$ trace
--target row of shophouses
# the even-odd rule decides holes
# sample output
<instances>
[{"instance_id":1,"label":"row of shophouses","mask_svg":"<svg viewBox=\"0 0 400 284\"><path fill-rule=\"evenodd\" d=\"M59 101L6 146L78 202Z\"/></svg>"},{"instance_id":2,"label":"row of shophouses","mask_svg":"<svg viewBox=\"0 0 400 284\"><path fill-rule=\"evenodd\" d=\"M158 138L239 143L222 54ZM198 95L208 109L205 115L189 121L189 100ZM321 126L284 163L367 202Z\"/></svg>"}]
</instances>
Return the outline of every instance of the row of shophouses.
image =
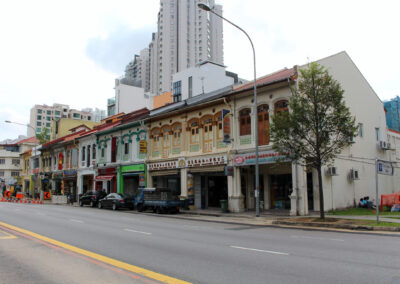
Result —
<instances>
[{"instance_id":1,"label":"row of shophouses","mask_svg":"<svg viewBox=\"0 0 400 284\"><path fill-rule=\"evenodd\" d=\"M173 190L178 197L189 199L190 208L202 209L220 206L220 200L228 200L228 208L232 213L255 209L254 185L255 181L255 133L258 132L260 174L259 178L261 207L265 209L286 209L292 214L306 215L311 210L319 210L318 180L315 170L289 162L276 162L281 155L273 150L269 137L270 116L278 112L287 111L292 87L296 87L300 69L307 66L294 66L257 79L257 109L254 108L253 93L253 83L217 90L152 110L142 109L126 114L120 114L103 120L102 124L91 129L82 126L71 129L72 133L37 147L36 152L40 164L31 171L28 160L33 156L32 151L22 154L25 160L23 182L24 192L34 191L51 192L52 197L71 193L76 196L90 190L134 194L138 187L167 187ZM337 158L332 165L324 166L323 184L326 210L353 206L361 197L368 196L374 200L376 187L375 158L393 162L395 175L383 175L379 177L379 189L382 194L398 191L399 177L397 166L400 156L400 134L387 129L384 109L381 101L347 54L342 52L319 61L342 86L345 91L345 101L359 126L359 132L352 142ZM254 116L258 121L258 130L254 126Z\"/></svg>"}]
</instances>

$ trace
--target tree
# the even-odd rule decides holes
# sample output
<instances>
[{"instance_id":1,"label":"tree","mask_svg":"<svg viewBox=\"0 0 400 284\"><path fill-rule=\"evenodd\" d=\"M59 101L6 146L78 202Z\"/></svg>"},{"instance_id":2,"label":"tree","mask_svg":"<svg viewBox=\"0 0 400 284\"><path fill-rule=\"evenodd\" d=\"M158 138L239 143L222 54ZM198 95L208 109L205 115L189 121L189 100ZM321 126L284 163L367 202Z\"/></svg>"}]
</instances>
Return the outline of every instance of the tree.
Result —
<instances>
[{"instance_id":1,"label":"tree","mask_svg":"<svg viewBox=\"0 0 400 284\"><path fill-rule=\"evenodd\" d=\"M48 128L44 127L41 133L37 134L36 137L39 141L40 144L45 144L43 143L49 142L50 138L49 133L50 130Z\"/></svg>"},{"instance_id":2,"label":"tree","mask_svg":"<svg viewBox=\"0 0 400 284\"><path fill-rule=\"evenodd\" d=\"M300 76L297 88L292 88L292 96L289 102L289 111L278 113L272 117L272 121L270 129L274 149L282 153L289 153L289 159L317 170L318 174L320 210L320 218L325 219L324 208L324 203L321 166L331 163L344 147L349 145L357 133L357 128L355 124L355 118L351 116L349 109L345 106L343 94L344 92L339 83L332 78L324 67L316 63L312 63L305 69L300 69Z\"/></svg>"}]
</instances>

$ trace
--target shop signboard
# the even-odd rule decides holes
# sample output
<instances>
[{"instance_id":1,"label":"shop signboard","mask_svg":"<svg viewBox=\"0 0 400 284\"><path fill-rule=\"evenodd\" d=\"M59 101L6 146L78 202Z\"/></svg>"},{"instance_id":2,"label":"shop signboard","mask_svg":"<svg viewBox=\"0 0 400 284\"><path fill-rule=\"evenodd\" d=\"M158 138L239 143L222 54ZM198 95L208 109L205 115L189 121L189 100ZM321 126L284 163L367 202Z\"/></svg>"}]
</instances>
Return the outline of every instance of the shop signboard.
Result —
<instances>
[{"instance_id":1,"label":"shop signboard","mask_svg":"<svg viewBox=\"0 0 400 284\"><path fill-rule=\"evenodd\" d=\"M262 151L264 152L259 152L259 164L268 164L277 162L278 160L282 160L286 161L285 159L285 155L281 153L273 151ZM235 155L234 159L233 159L235 167L236 166L255 165L255 157L256 159L255 153L244 153L246 154L241 154Z\"/></svg>"},{"instance_id":2,"label":"shop signboard","mask_svg":"<svg viewBox=\"0 0 400 284\"><path fill-rule=\"evenodd\" d=\"M143 173L139 174L139 185L140 187L144 187L145 185L145 175L146 174Z\"/></svg>"},{"instance_id":3,"label":"shop signboard","mask_svg":"<svg viewBox=\"0 0 400 284\"><path fill-rule=\"evenodd\" d=\"M62 170L63 168L63 153L59 153L58 156L58 170Z\"/></svg>"},{"instance_id":4,"label":"shop signboard","mask_svg":"<svg viewBox=\"0 0 400 284\"><path fill-rule=\"evenodd\" d=\"M174 161L168 161L164 162L152 163L148 164L148 169L149 171L160 170L167 170L174 169L178 168L178 164L176 160Z\"/></svg>"},{"instance_id":5,"label":"shop signboard","mask_svg":"<svg viewBox=\"0 0 400 284\"><path fill-rule=\"evenodd\" d=\"M147 141L145 140L140 140L139 145L139 153L142 154L146 154L147 152Z\"/></svg>"},{"instance_id":6,"label":"shop signboard","mask_svg":"<svg viewBox=\"0 0 400 284\"><path fill-rule=\"evenodd\" d=\"M76 176L76 170L64 170L63 175L64 173L64 177L71 177Z\"/></svg>"},{"instance_id":7,"label":"shop signboard","mask_svg":"<svg viewBox=\"0 0 400 284\"><path fill-rule=\"evenodd\" d=\"M230 110L224 109L222 111L223 133L223 142L227 144L230 144L231 142L231 120L230 116L231 116Z\"/></svg>"},{"instance_id":8,"label":"shop signboard","mask_svg":"<svg viewBox=\"0 0 400 284\"><path fill-rule=\"evenodd\" d=\"M210 166L221 165L227 164L227 156L222 156L216 156L202 157L187 159L187 167L191 168L192 167Z\"/></svg>"},{"instance_id":9,"label":"shop signboard","mask_svg":"<svg viewBox=\"0 0 400 284\"><path fill-rule=\"evenodd\" d=\"M129 172L143 172L145 169L145 165L143 164L137 164L133 165L123 166L121 167L121 171L122 173Z\"/></svg>"}]
</instances>

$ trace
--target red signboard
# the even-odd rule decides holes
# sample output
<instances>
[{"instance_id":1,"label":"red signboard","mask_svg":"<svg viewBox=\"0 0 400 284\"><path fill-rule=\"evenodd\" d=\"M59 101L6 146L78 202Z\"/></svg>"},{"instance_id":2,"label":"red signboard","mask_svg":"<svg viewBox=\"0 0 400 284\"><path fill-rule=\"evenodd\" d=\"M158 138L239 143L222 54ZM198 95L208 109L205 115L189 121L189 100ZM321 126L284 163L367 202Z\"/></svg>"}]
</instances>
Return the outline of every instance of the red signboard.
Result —
<instances>
[{"instance_id":1,"label":"red signboard","mask_svg":"<svg viewBox=\"0 0 400 284\"><path fill-rule=\"evenodd\" d=\"M58 170L62 170L63 168L63 155L64 154L60 153L58 155Z\"/></svg>"}]
</instances>

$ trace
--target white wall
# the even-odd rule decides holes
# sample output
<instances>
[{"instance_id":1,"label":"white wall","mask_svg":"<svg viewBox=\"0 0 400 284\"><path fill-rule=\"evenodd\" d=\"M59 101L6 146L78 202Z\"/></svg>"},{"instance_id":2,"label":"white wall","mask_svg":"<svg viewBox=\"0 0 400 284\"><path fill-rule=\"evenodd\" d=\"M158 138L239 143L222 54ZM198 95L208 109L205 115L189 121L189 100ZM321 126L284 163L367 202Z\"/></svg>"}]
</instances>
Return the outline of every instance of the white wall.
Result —
<instances>
[{"instance_id":1,"label":"white wall","mask_svg":"<svg viewBox=\"0 0 400 284\"><path fill-rule=\"evenodd\" d=\"M346 106L349 107L351 113L356 119L356 124L363 123L363 137L359 136L355 138L355 143L343 150L334 163L338 170L338 175L331 177L323 174L325 209L327 210L353 206L354 203L358 203L359 199L365 196L369 196L371 200L375 200L376 185L375 172L375 158L386 160L391 160L391 151L387 151L379 149L375 134L375 128L380 128L380 140L387 140L387 130L384 110L382 102L366 80L360 71L345 51L317 61L320 64L326 67L330 75L340 83L345 92L344 97ZM394 186L400 183L398 175L393 176L395 177L379 175L379 188L380 194L385 194L394 192L399 189ZM359 170L360 179L352 181L349 177L350 169L355 169ZM318 192L314 192L314 203L319 209ZM326 166L323 170L327 170Z\"/></svg>"},{"instance_id":2,"label":"white wall","mask_svg":"<svg viewBox=\"0 0 400 284\"><path fill-rule=\"evenodd\" d=\"M199 64L194 67L185 70L180 72L173 75L173 82L181 81L182 90L182 100L189 98L189 77L192 77L192 97L205 93L209 93L214 91L234 84L234 78L226 76L226 71L224 66L216 64L209 62L204 62L206 63Z\"/></svg>"},{"instance_id":3,"label":"white wall","mask_svg":"<svg viewBox=\"0 0 400 284\"><path fill-rule=\"evenodd\" d=\"M152 95L149 93L145 93L143 88L139 88L134 86L126 85L120 83L115 86L115 113L122 113L120 112L128 113L139 109L144 108L152 109L153 102L152 101Z\"/></svg>"}]
</instances>

